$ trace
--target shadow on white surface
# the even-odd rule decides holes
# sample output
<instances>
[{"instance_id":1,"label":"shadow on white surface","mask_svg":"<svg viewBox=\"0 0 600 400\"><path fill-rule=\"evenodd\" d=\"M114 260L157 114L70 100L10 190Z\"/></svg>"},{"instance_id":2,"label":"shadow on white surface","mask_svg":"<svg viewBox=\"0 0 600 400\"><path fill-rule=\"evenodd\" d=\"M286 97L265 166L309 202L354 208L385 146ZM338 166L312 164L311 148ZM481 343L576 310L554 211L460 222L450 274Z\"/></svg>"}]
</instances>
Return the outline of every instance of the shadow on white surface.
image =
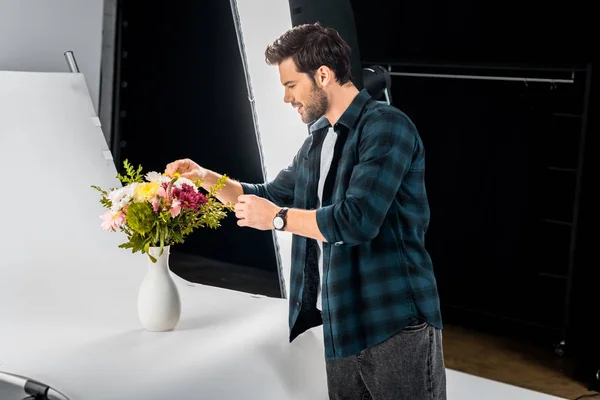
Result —
<instances>
[{"instance_id":1,"label":"shadow on white surface","mask_svg":"<svg viewBox=\"0 0 600 400\"><path fill-rule=\"evenodd\" d=\"M0 382L0 400L20 400L27 396L26 395L23 390L11 385ZM1 365L0 368L1 371Z\"/></svg>"}]
</instances>

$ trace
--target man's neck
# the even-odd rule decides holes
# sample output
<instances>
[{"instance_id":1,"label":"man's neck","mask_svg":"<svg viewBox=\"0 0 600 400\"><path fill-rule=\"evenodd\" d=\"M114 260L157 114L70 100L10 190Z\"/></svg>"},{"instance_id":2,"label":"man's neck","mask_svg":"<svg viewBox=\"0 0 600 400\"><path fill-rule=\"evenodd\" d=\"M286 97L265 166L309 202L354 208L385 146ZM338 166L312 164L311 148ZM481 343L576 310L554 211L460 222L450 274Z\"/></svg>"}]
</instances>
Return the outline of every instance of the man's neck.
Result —
<instances>
[{"instance_id":1,"label":"man's neck","mask_svg":"<svg viewBox=\"0 0 600 400\"><path fill-rule=\"evenodd\" d=\"M351 83L347 85L338 87L333 91L329 97L329 107L325 115L331 125L334 125L339 119L350 105L354 99L359 93L359 90Z\"/></svg>"}]
</instances>

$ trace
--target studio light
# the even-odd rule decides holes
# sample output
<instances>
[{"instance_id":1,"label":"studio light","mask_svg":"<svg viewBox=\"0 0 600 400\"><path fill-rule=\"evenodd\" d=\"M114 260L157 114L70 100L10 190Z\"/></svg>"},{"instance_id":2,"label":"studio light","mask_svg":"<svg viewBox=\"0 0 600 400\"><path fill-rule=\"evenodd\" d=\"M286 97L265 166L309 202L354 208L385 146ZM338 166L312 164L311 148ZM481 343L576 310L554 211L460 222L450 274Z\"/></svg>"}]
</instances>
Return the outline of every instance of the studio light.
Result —
<instances>
[{"instance_id":1,"label":"studio light","mask_svg":"<svg viewBox=\"0 0 600 400\"><path fill-rule=\"evenodd\" d=\"M388 70L379 65L373 65L363 69L363 80L364 86L371 95L373 99L388 104L392 102L390 90L391 90L391 76Z\"/></svg>"}]
</instances>

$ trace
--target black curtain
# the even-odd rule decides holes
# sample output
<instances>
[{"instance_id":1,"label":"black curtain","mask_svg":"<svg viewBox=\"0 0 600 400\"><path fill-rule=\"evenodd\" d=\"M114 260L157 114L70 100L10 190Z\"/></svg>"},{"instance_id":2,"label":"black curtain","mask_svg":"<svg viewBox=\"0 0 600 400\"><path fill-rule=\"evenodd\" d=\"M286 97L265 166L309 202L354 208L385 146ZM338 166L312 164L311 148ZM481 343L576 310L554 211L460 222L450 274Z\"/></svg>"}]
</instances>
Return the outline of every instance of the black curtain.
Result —
<instances>
[{"instance_id":1,"label":"black curtain","mask_svg":"<svg viewBox=\"0 0 600 400\"><path fill-rule=\"evenodd\" d=\"M563 328L571 227L564 223L571 222L581 118L572 115L561 117L554 114L573 112L583 98L583 83L552 85L545 83L532 83L457 79L394 77L392 91L395 104L414 121L423 139L426 151L426 183L432 212L430 229L427 234L427 246L432 255L438 278L443 305L450 313L454 309L474 320L479 315L494 315L498 321L509 320L530 325L538 325L558 336Z\"/></svg>"},{"instance_id":2,"label":"black curtain","mask_svg":"<svg viewBox=\"0 0 600 400\"><path fill-rule=\"evenodd\" d=\"M597 209L600 202L600 196L597 188L600 177L598 165L599 132L598 121L600 106L598 95L600 88L600 81L597 69L591 71L591 79L588 116L586 121L587 127L584 156L581 199L579 211L580 218L578 227L575 266L572 279L571 296L569 306L569 333L567 340L569 353L574 356L577 361L576 368L576 375L594 390L600 391L600 342L597 337L600 329L600 319L596 317L597 311L600 306L600 293L597 288L600 281L600 270L597 259L598 245L598 216Z\"/></svg>"},{"instance_id":3,"label":"black curtain","mask_svg":"<svg viewBox=\"0 0 600 400\"><path fill-rule=\"evenodd\" d=\"M389 0L352 0L358 35L358 42L363 60L370 62L378 62L382 60L400 60L459 63L473 62L528 63L561 63L566 61L579 62L590 61L591 49L595 48L595 29L597 17L592 4L584 0L563 1L551 3L540 0L494 0L490 1L464 0L459 1L441 0L401 1Z\"/></svg>"}]
</instances>

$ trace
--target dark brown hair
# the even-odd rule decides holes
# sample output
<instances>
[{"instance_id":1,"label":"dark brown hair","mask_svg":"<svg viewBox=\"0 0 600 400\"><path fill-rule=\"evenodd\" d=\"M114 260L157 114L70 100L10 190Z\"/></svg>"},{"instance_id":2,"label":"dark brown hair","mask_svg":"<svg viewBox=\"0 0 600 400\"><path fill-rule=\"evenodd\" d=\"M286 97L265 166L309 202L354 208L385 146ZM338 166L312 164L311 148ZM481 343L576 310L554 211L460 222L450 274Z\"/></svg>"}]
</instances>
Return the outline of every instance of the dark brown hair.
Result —
<instances>
[{"instance_id":1,"label":"dark brown hair","mask_svg":"<svg viewBox=\"0 0 600 400\"><path fill-rule=\"evenodd\" d=\"M319 23L299 25L288 30L266 48L265 57L268 65L277 65L286 59L292 57L299 72L308 74L314 82L314 72L322 66L327 66L335 73L336 79L341 86L351 80L350 54L351 50L349 46L340 36L337 31L331 28L322 27Z\"/></svg>"}]
</instances>

